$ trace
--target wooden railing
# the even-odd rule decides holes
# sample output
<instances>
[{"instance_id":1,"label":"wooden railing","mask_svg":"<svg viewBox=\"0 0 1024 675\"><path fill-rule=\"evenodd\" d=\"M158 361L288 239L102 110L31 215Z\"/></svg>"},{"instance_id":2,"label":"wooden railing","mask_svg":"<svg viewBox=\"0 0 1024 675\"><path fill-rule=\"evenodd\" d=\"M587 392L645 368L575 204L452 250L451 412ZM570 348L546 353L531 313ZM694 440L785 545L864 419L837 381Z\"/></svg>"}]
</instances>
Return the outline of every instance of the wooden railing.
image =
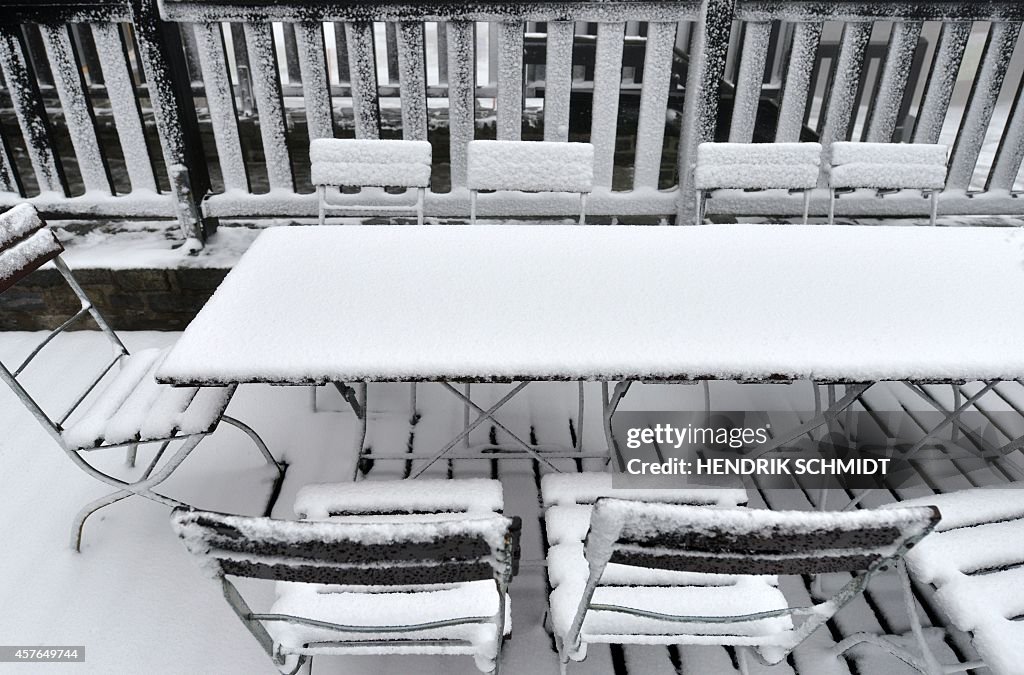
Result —
<instances>
[{"instance_id":1,"label":"wooden railing","mask_svg":"<svg viewBox=\"0 0 1024 675\"><path fill-rule=\"evenodd\" d=\"M201 240L220 218L313 217L317 205L308 177L308 140L325 136L400 137L432 141L436 175L425 205L428 216L462 219L469 211L465 147L472 138L586 140L594 143L596 190L587 207L593 217L690 220L693 148L702 141L820 140L827 149L834 140L953 141L949 175L939 209L946 214L1024 214L1014 188L1024 152L1023 53L1015 55L1024 7L1016 2L926 2L755 0L536 2L365 2L234 0L31 1L5 5L0 21L0 56L6 99L0 93L0 206L29 199L53 217L177 217L184 235ZM803 208L798 196L768 191L715 194L708 202L708 213L795 215ZM839 215L927 214L929 204L916 194L857 194L839 199ZM574 199L511 200L500 193L480 196L479 214L498 217L573 214ZM825 213L825 193L812 197L812 212ZM382 192L369 199L385 206L399 197Z\"/></svg>"}]
</instances>

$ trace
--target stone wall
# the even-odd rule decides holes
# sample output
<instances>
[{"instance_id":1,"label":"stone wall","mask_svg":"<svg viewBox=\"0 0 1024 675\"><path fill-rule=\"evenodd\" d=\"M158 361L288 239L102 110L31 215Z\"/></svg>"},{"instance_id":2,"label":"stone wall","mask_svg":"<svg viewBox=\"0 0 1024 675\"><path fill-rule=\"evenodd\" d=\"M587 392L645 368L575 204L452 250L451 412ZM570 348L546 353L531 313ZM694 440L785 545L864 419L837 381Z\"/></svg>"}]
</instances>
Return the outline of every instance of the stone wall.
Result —
<instances>
[{"instance_id":1,"label":"stone wall","mask_svg":"<svg viewBox=\"0 0 1024 675\"><path fill-rule=\"evenodd\" d=\"M74 271L75 277L112 327L117 330L182 330L209 298L227 273L227 269L180 268L176 269L82 269ZM79 309L80 303L55 269L45 269L36 271L0 295L0 330L41 330L55 328ZM80 321L73 328L95 328L91 321Z\"/></svg>"}]
</instances>

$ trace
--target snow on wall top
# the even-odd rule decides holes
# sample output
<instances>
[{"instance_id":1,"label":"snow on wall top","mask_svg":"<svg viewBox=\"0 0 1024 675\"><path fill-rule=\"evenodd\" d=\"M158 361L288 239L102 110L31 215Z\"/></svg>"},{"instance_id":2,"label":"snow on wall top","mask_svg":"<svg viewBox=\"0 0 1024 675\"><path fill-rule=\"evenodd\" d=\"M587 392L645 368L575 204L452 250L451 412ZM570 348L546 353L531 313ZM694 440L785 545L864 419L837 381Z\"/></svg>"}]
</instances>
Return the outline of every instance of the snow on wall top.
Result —
<instances>
[{"instance_id":1,"label":"snow on wall top","mask_svg":"<svg viewBox=\"0 0 1024 675\"><path fill-rule=\"evenodd\" d=\"M831 145L831 159L830 184L834 187L902 188L941 189L946 183L946 163L948 152L946 145L932 144L837 142Z\"/></svg>"},{"instance_id":2,"label":"snow on wall top","mask_svg":"<svg viewBox=\"0 0 1024 675\"><path fill-rule=\"evenodd\" d=\"M468 187L472 190L503 190L588 193L592 191L594 179L594 145L587 143L532 141L471 141L468 145Z\"/></svg>"},{"instance_id":3,"label":"snow on wall top","mask_svg":"<svg viewBox=\"0 0 1024 675\"><path fill-rule=\"evenodd\" d=\"M386 380L667 378L876 380L1013 379L1024 376L1024 312L1007 310L1005 297L1024 296L1024 231L1013 228L968 227L820 226L741 224L675 227L531 225L386 227L270 227L255 241L181 337L156 375L165 381L186 384ZM940 308L971 307L971 321L949 322ZM858 274L835 274L838 264Z\"/></svg>"},{"instance_id":4,"label":"snow on wall top","mask_svg":"<svg viewBox=\"0 0 1024 675\"><path fill-rule=\"evenodd\" d=\"M336 513L431 512L453 511L478 512L500 512L503 507L502 487L498 480L482 479L426 479L391 481L367 481L352 483L306 485L298 491L293 510L298 518L325 519Z\"/></svg>"},{"instance_id":5,"label":"snow on wall top","mask_svg":"<svg viewBox=\"0 0 1024 675\"><path fill-rule=\"evenodd\" d=\"M822 147L819 143L703 143L698 146L695 174L695 188L701 190L724 188L748 189L765 188L808 189L815 187L818 179Z\"/></svg>"},{"instance_id":6,"label":"snow on wall top","mask_svg":"<svg viewBox=\"0 0 1024 675\"><path fill-rule=\"evenodd\" d=\"M332 139L314 139L310 144L311 178L313 185L350 186L374 186L429 187L430 182L432 155L431 145L426 141L359 139Z\"/></svg>"}]
</instances>

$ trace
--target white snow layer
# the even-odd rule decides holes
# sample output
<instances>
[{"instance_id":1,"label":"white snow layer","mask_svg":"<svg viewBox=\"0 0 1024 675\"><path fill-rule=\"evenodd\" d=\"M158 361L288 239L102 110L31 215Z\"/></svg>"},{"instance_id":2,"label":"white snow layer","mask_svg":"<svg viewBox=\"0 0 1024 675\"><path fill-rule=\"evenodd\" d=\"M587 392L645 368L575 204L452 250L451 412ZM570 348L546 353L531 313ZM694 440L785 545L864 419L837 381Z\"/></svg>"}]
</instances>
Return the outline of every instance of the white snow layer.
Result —
<instances>
[{"instance_id":1,"label":"white snow layer","mask_svg":"<svg viewBox=\"0 0 1024 675\"><path fill-rule=\"evenodd\" d=\"M0 217L0 250L4 249L13 242L23 238L44 225L33 206L22 203L4 212Z\"/></svg>"},{"instance_id":2,"label":"white snow layer","mask_svg":"<svg viewBox=\"0 0 1024 675\"><path fill-rule=\"evenodd\" d=\"M701 190L709 190L722 188L753 189L781 188L788 189L810 189L816 186L818 179L822 148L819 143L703 143L698 146L694 188Z\"/></svg>"},{"instance_id":3,"label":"white snow layer","mask_svg":"<svg viewBox=\"0 0 1024 675\"><path fill-rule=\"evenodd\" d=\"M495 479L428 479L381 481L329 484L313 484L302 487L296 495L294 510L298 518L325 519L335 514L454 512L500 512L504 506L501 483Z\"/></svg>"},{"instance_id":4,"label":"white snow layer","mask_svg":"<svg viewBox=\"0 0 1024 675\"><path fill-rule=\"evenodd\" d=\"M994 487L971 489L909 500L898 505L916 504L937 506L943 515L937 531L921 541L907 556L908 569L917 581L937 585L936 601L957 629L972 632L974 644L986 665L995 675L1013 675L1020 672L1020 666L1024 661L1024 623L1018 619L1024 615L1024 494L1019 488L1002 489Z\"/></svg>"},{"instance_id":5,"label":"white snow layer","mask_svg":"<svg viewBox=\"0 0 1024 675\"><path fill-rule=\"evenodd\" d=\"M53 233L47 229L41 229L10 248L0 251L0 281L12 278L41 259L48 259L55 254L59 254L63 249Z\"/></svg>"},{"instance_id":6,"label":"white snow layer","mask_svg":"<svg viewBox=\"0 0 1024 675\"><path fill-rule=\"evenodd\" d=\"M315 139L310 143L311 181L314 185L343 186L371 186L430 187L432 149L428 141L360 139Z\"/></svg>"},{"instance_id":7,"label":"white snow layer","mask_svg":"<svg viewBox=\"0 0 1024 675\"><path fill-rule=\"evenodd\" d=\"M192 387L176 388L156 383L154 372L169 350L146 349L122 358L119 371L81 415L74 417L62 434L65 443L74 448L89 448L100 445L169 437L176 432L182 435L209 431L219 419L234 392L232 387L210 387L199 389Z\"/></svg>"},{"instance_id":8,"label":"white snow layer","mask_svg":"<svg viewBox=\"0 0 1024 675\"><path fill-rule=\"evenodd\" d=\"M1014 228L857 226L834 227L751 224L696 227L558 226L271 228L261 234L184 333L158 372L158 378L183 384L266 381L277 382L486 378L490 377L592 379L606 378L711 377L720 379L971 380L1024 378L1024 312L1006 312L1005 297L1024 296L1024 233ZM949 322L942 312L950 306L971 307L971 321ZM835 274L836 264L857 270L857 274Z\"/></svg>"},{"instance_id":9,"label":"white snow layer","mask_svg":"<svg viewBox=\"0 0 1024 675\"><path fill-rule=\"evenodd\" d=\"M611 472L594 472L546 474L541 478L541 493L544 507L560 506L591 505L601 497L614 497L620 499L628 499L698 505L702 504L728 506L734 506L746 503L747 495L744 489L727 488L638 489L632 488L614 488Z\"/></svg>"},{"instance_id":10,"label":"white snow layer","mask_svg":"<svg viewBox=\"0 0 1024 675\"><path fill-rule=\"evenodd\" d=\"M588 143L535 141L471 141L468 145L468 187L472 190L499 190L588 193L592 191L594 182L594 146Z\"/></svg>"},{"instance_id":11,"label":"white snow layer","mask_svg":"<svg viewBox=\"0 0 1024 675\"><path fill-rule=\"evenodd\" d=\"M320 585L283 582L277 583L277 599L269 612L313 619L346 626L395 627L463 617L494 617L498 611L498 597L496 587L492 581L484 580L417 592L332 592ZM498 645L495 623L472 623L435 629L394 631L344 632L281 622L269 622L267 626L276 642L282 646L285 653L301 651L305 644L317 641L375 641L405 639L466 640L470 645L442 643L427 647L413 647L391 644L367 645L355 652L364 654L401 653L472 654L482 672L492 671ZM505 635L511 631L510 603L506 600Z\"/></svg>"},{"instance_id":12,"label":"white snow layer","mask_svg":"<svg viewBox=\"0 0 1024 675\"><path fill-rule=\"evenodd\" d=\"M903 188L940 189L945 185L947 149L945 145L931 144L836 142L831 147L830 185L834 187Z\"/></svg>"}]
</instances>

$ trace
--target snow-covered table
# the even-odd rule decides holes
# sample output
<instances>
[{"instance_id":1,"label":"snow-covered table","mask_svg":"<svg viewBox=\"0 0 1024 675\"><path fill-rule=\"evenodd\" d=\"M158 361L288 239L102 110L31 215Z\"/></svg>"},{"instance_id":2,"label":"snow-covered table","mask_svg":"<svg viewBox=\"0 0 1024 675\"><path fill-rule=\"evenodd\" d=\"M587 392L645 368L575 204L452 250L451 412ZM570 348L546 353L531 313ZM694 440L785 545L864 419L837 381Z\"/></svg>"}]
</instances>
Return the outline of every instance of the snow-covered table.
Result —
<instances>
[{"instance_id":1,"label":"snow-covered table","mask_svg":"<svg viewBox=\"0 0 1024 675\"><path fill-rule=\"evenodd\" d=\"M1024 377L1024 310L1011 299L1024 297L1024 230L1005 228L943 228L864 226L729 225L686 227L518 225L393 227L381 226L271 228L260 235L187 329L156 375L161 382L188 385L264 382L291 384L336 382L596 380L621 381L608 405L612 411L631 381L717 378L764 381L802 379L854 383L836 406L849 405L870 383L882 380L933 381L1014 379Z\"/></svg>"}]
</instances>

